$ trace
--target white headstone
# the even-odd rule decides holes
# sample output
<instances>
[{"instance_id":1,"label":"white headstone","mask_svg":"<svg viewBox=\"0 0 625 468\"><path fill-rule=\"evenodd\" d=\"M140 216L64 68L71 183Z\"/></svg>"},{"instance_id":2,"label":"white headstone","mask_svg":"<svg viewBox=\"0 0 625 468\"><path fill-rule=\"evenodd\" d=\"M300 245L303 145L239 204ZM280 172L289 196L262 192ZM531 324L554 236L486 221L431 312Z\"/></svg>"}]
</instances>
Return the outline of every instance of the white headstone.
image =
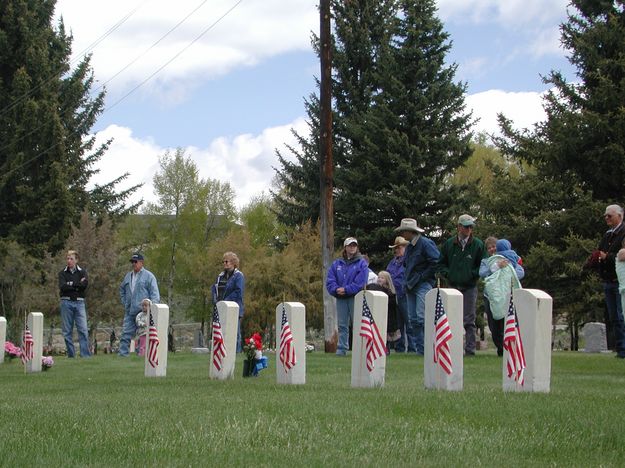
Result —
<instances>
[{"instance_id":1,"label":"white headstone","mask_svg":"<svg viewBox=\"0 0 625 468\"><path fill-rule=\"evenodd\" d=\"M280 304L276 308L276 372L278 384L305 384L306 378L305 324L305 306L298 302L285 302ZM287 323L290 329L292 338L291 347L294 352L295 359L295 363L290 369L281 362L282 330L282 322L283 308L286 316ZM285 360L289 357L285 355Z\"/></svg>"},{"instance_id":2,"label":"white headstone","mask_svg":"<svg viewBox=\"0 0 625 468\"><path fill-rule=\"evenodd\" d=\"M463 319L463 296L461 292L455 289L447 288L434 288L426 294L425 302L424 351L424 382L425 388L453 391L459 391L463 389L463 336L464 332ZM449 354L451 361L451 374L447 374L439 362L434 362L435 326L435 318L436 300L438 291L440 291L441 300L449 325L452 337L448 342Z\"/></svg>"},{"instance_id":3,"label":"white headstone","mask_svg":"<svg viewBox=\"0 0 625 468\"><path fill-rule=\"evenodd\" d=\"M146 332L145 351L145 368L144 373L145 377L165 377L167 369L168 347L169 309L168 305L152 303L150 309L156 332L156 336L157 340L151 344L150 333L150 327L149 316L146 321L147 328Z\"/></svg>"},{"instance_id":4,"label":"white headstone","mask_svg":"<svg viewBox=\"0 0 625 468\"><path fill-rule=\"evenodd\" d=\"M4 350L6 338L6 330L7 322L5 317L0 317L0 363L4 363L4 354L5 354Z\"/></svg>"},{"instance_id":5,"label":"white headstone","mask_svg":"<svg viewBox=\"0 0 625 468\"><path fill-rule=\"evenodd\" d=\"M503 368L503 390L521 392L550 392L551 352L552 304L552 298L544 291L532 289L514 289L513 294L524 351L526 366L523 373L524 379L523 385L512 378L508 377L507 366L508 352L504 345Z\"/></svg>"},{"instance_id":6,"label":"white headstone","mask_svg":"<svg viewBox=\"0 0 625 468\"><path fill-rule=\"evenodd\" d=\"M387 319L388 311L388 297L384 292L378 291L361 291L354 298L353 330L352 345L352 354L351 387L363 387L367 388L383 386L385 379ZM360 336L363 311L363 305L365 298L382 341L383 345L380 356L373 361L373 367L371 371L367 368L367 340Z\"/></svg>"},{"instance_id":7,"label":"white headstone","mask_svg":"<svg viewBox=\"0 0 625 468\"><path fill-rule=\"evenodd\" d=\"M33 357L25 365L25 372L28 373L42 372L43 332L43 314L39 312L31 312L28 316L28 326L33 338Z\"/></svg>"},{"instance_id":8,"label":"white headstone","mask_svg":"<svg viewBox=\"0 0 625 468\"><path fill-rule=\"evenodd\" d=\"M217 304L217 310L224 342L226 356L221 359L221 369L217 368L215 356L215 340L211 339L210 349L211 349L209 364L209 376L211 379L224 380L234 378L238 324L239 316L239 307L237 303L232 301L219 301Z\"/></svg>"},{"instance_id":9,"label":"white headstone","mask_svg":"<svg viewBox=\"0 0 625 468\"><path fill-rule=\"evenodd\" d=\"M582 331L584 336L585 346L584 351L588 353L598 353L607 351L606 328L605 324L600 322L590 322L585 324Z\"/></svg>"}]
</instances>

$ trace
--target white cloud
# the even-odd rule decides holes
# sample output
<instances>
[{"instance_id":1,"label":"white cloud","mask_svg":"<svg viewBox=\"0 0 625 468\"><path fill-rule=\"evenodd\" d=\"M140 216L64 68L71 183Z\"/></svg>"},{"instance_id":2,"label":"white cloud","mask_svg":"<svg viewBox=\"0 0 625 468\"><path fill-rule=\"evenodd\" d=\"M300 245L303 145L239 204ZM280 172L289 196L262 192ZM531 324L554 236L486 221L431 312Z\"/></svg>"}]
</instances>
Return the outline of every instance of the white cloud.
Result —
<instances>
[{"instance_id":1,"label":"white cloud","mask_svg":"<svg viewBox=\"0 0 625 468\"><path fill-rule=\"evenodd\" d=\"M479 119L474 129L478 132L485 132L491 134L500 134L497 123L497 114L502 113L513 122L514 128L530 128L536 123L544 120L546 115L542 107L542 99L543 93L533 92L508 92L500 90L491 90L466 96L467 108L473 110L474 117Z\"/></svg>"},{"instance_id":2,"label":"white cloud","mask_svg":"<svg viewBox=\"0 0 625 468\"><path fill-rule=\"evenodd\" d=\"M299 118L289 124L268 128L258 135L244 134L233 137L220 137L213 140L206 148L186 147L185 152L197 165L200 177L229 182L235 191L236 205L242 209L253 197L269 191L275 174L272 167L279 165L274 149L285 150L285 144L297 146L291 131L292 127L301 135L307 135L308 127L304 118ZM135 202L142 198L147 201L156 201L151 180L158 169L158 156L164 154L168 148L159 147L153 141L135 138L130 129L112 125L96 135L98 143L114 137L114 142L97 166L101 171L90 183L104 184L127 172L131 173L128 179L119 189L142 183L143 187L130 201ZM529 128L546 117L542 106L542 93L532 92L507 92L499 90L490 90L466 96L467 107L473 111L475 117L480 119L474 130L495 134L499 133L496 119L497 113L501 112L511 119L516 128Z\"/></svg>"},{"instance_id":3,"label":"white cloud","mask_svg":"<svg viewBox=\"0 0 625 468\"><path fill-rule=\"evenodd\" d=\"M106 86L114 95L124 92L141 82L196 39L232 7L236 4L237 0L208 0L190 18L147 53L148 49L201 3L199 2L173 2L166 0L110 0L106 2L87 2L83 0L58 0L56 8L57 17L62 16L67 30L72 32L74 39L73 51L76 55L89 48L125 16L134 11L127 20L93 48L92 64L97 78L100 82L106 82L136 58L141 57ZM199 80L223 75L235 68L252 65L265 58L290 51L310 50L310 31L318 29L318 15L315 2L304 0L267 0L259 1L247 0L238 5L167 67L158 74L159 80L153 80L143 90L158 90L175 80L175 87L193 86Z\"/></svg>"},{"instance_id":4,"label":"white cloud","mask_svg":"<svg viewBox=\"0 0 625 468\"><path fill-rule=\"evenodd\" d=\"M436 0L440 15L444 20L463 21L469 21L475 23L488 23L495 22L507 26L521 28L528 24L545 24L563 16L563 15L570 0L445 0Z\"/></svg>"},{"instance_id":5,"label":"white cloud","mask_svg":"<svg viewBox=\"0 0 625 468\"><path fill-rule=\"evenodd\" d=\"M253 197L269 191L274 174L273 167L279 165L275 153L276 148L282 151L285 144L296 145L291 132L292 127L304 136L308 130L307 124L302 117L289 124L268 128L258 135L243 134L232 138L221 137L212 141L207 148L185 147L185 154L196 163L201 178L209 178L231 183L236 195L235 203L240 208L246 205ZM157 201L153 191L152 179L158 168L158 156L164 154L167 149L159 147L151 141L134 138L130 129L112 125L97 134L97 141L101 143L110 138L114 138L111 147L97 165L101 172L90 182L102 184L111 181L126 172L130 172L130 177L119 189L127 188L140 182L145 185L129 200L134 203L142 198L147 201Z\"/></svg>"}]
</instances>

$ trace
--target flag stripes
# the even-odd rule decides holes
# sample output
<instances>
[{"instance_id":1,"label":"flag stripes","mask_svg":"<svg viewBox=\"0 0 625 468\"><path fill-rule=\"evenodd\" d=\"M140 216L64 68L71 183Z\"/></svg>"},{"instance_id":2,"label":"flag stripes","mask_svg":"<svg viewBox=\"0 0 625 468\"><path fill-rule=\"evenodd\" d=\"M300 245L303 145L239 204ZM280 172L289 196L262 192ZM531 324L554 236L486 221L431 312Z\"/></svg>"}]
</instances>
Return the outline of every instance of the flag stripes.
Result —
<instances>
[{"instance_id":1,"label":"flag stripes","mask_svg":"<svg viewBox=\"0 0 625 468\"><path fill-rule=\"evenodd\" d=\"M522 386L524 383L524 371L526 364L524 350L518 321L511 293L508 313L505 324L504 339L504 348L507 352L507 374L508 378L512 378Z\"/></svg>"},{"instance_id":2,"label":"flag stripes","mask_svg":"<svg viewBox=\"0 0 625 468\"><path fill-rule=\"evenodd\" d=\"M442 300L440 294L440 288L437 288L437 293L435 311L435 328L434 351L433 355L434 363L438 363L441 368L450 376L452 372L452 363L449 342L453 337L446 313L443 307Z\"/></svg>"},{"instance_id":3,"label":"flag stripes","mask_svg":"<svg viewBox=\"0 0 625 468\"><path fill-rule=\"evenodd\" d=\"M26 325L23 333L23 337L22 344L23 344L21 356L22 363L25 364L33 359L34 347L34 342L33 337L29 329L28 325Z\"/></svg>"},{"instance_id":4,"label":"flag stripes","mask_svg":"<svg viewBox=\"0 0 625 468\"><path fill-rule=\"evenodd\" d=\"M297 362L291 329L288 321L284 303L282 307L281 328L279 358L286 372L292 368Z\"/></svg>"},{"instance_id":5,"label":"flag stripes","mask_svg":"<svg viewBox=\"0 0 625 468\"><path fill-rule=\"evenodd\" d=\"M213 355L213 365L219 372L222 368L223 364L223 359L227 355L221 326L218 312L216 306L214 306L212 321L212 333Z\"/></svg>"},{"instance_id":6,"label":"flag stripes","mask_svg":"<svg viewBox=\"0 0 625 468\"><path fill-rule=\"evenodd\" d=\"M359 335L366 340L366 363L367 369L371 372L374 367L374 361L378 358L386 353L386 347L385 342L380 333L366 300L366 297L363 293L363 306L360 331Z\"/></svg>"},{"instance_id":7,"label":"flag stripes","mask_svg":"<svg viewBox=\"0 0 625 468\"><path fill-rule=\"evenodd\" d=\"M149 314L148 341L147 348L147 354L148 362L154 369L158 364L158 349L160 341L159 340L156 326L155 325L151 308L150 307Z\"/></svg>"}]
</instances>

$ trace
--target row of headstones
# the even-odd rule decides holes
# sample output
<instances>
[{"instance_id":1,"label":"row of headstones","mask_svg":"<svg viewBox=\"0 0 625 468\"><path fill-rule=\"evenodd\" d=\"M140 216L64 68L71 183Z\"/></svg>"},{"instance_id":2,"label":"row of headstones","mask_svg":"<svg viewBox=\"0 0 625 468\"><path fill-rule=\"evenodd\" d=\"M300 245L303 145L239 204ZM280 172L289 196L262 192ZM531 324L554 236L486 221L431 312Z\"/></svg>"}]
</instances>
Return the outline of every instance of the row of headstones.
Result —
<instances>
[{"instance_id":1,"label":"row of headstones","mask_svg":"<svg viewBox=\"0 0 625 468\"><path fill-rule=\"evenodd\" d=\"M167 305L163 304L152 304L151 310L154 326L151 335L153 347L146 350L145 357L145 377L157 377L166 375L167 357L167 333L169 322L169 309ZM32 338L32 349L29 359L24 362L24 368L26 373L36 373L42 371L43 342L44 315L39 312L30 312L26 320L26 324ZM7 323L5 317L0 317L0 359L0 363L4 362L4 351L6 339L6 333ZM165 343L161 346L158 344Z\"/></svg>"},{"instance_id":2,"label":"row of headstones","mask_svg":"<svg viewBox=\"0 0 625 468\"><path fill-rule=\"evenodd\" d=\"M462 294L454 289L434 289L426 295L424 378L425 388L458 391L463 389L463 308ZM509 377L507 369L508 351L504 351L502 366L503 390L508 391L548 392L550 388L552 298L541 290L518 289L512 293L523 341L525 357L524 381ZM367 345L367 339L360 336L360 327L363 317L363 306L366 302L381 337L386 337L388 296L379 291L362 291L355 297L353 326L351 383L352 387L382 387L385 381L386 353L375 355L375 360L367 362L367 354L372 350ZM276 307L276 331L283 330L285 320L290 330L293 361L288 367L279 359L284 333L277 332L276 345L276 370L277 382L281 384L304 384L306 379L305 322L305 306L297 302L285 302ZM238 316L238 306L235 302L222 301L217 304L218 321L223 339L221 356L216 356L215 339L211 343L209 366L209 378L224 380L234 378ZM153 339L165 345L152 348L146 343L145 364L145 377L165 377L167 364L167 331L169 323L169 310L166 304L152 304ZM446 313L451 334L448 344L451 366L447 373L434 358L436 293L440 293L441 302ZM26 372L40 372L43 336L43 314L35 312L28 315L28 325L33 336L34 346L33 359L25 365ZM0 345L4 346L6 330L6 321L0 317Z\"/></svg>"}]
</instances>

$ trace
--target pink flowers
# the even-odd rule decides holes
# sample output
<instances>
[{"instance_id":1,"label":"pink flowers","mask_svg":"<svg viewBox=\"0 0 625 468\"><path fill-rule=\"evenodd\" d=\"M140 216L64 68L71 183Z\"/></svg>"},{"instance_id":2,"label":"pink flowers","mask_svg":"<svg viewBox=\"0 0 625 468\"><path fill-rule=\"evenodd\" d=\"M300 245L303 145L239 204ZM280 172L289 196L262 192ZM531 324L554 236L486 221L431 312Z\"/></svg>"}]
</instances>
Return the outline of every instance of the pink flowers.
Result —
<instances>
[{"instance_id":1,"label":"pink flowers","mask_svg":"<svg viewBox=\"0 0 625 468\"><path fill-rule=\"evenodd\" d=\"M43 356L42 359L42 370L46 371L54 365L54 361L52 357L53 356Z\"/></svg>"},{"instance_id":2,"label":"pink flowers","mask_svg":"<svg viewBox=\"0 0 625 468\"><path fill-rule=\"evenodd\" d=\"M9 341L5 341L4 351L8 354L11 359L16 357L20 357L21 355L21 350L20 348Z\"/></svg>"},{"instance_id":3,"label":"pink flowers","mask_svg":"<svg viewBox=\"0 0 625 468\"><path fill-rule=\"evenodd\" d=\"M9 359L18 358L23 354L21 348L15 345L9 341L5 341L4 350L8 355ZM45 371L52 367L54 365L54 361L52 356L42 356L42 370Z\"/></svg>"}]
</instances>

